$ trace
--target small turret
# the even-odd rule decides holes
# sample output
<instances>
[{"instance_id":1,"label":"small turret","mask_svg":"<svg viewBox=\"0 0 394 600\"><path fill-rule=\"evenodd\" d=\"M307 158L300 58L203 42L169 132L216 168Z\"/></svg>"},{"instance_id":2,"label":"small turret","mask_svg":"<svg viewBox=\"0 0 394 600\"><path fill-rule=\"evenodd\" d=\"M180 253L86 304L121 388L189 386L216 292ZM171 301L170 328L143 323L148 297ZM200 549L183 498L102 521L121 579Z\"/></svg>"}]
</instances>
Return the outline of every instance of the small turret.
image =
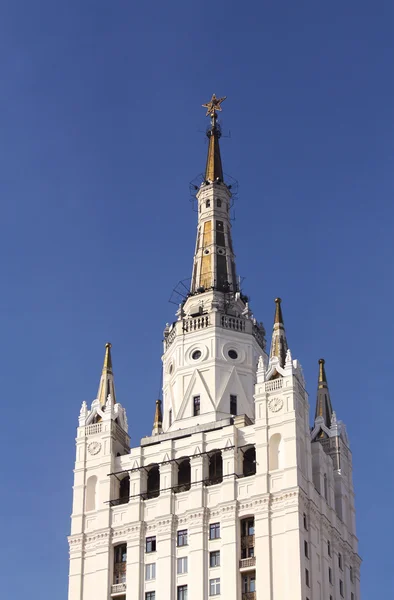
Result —
<instances>
[{"instance_id":1,"label":"small turret","mask_svg":"<svg viewBox=\"0 0 394 600\"><path fill-rule=\"evenodd\" d=\"M270 353L270 363L274 357L278 358L280 367L284 368L286 360L286 356L288 348L281 305L281 298L276 298L275 301L276 305L272 338Z\"/></svg>"},{"instance_id":2,"label":"small turret","mask_svg":"<svg viewBox=\"0 0 394 600\"><path fill-rule=\"evenodd\" d=\"M105 348L105 353L103 367L97 397L99 401L101 407L105 407L109 393L112 399L113 403L116 403L115 389L114 384L114 379L112 367L112 360L111 351L112 343L106 343Z\"/></svg>"},{"instance_id":3,"label":"small turret","mask_svg":"<svg viewBox=\"0 0 394 600\"><path fill-rule=\"evenodd\" d=\"M162 433L162 411L161 404L162 404L160 399L156 400L156 405L154 421L152 433L152 435L156 435Z\"/></svg>"}]
</instances>

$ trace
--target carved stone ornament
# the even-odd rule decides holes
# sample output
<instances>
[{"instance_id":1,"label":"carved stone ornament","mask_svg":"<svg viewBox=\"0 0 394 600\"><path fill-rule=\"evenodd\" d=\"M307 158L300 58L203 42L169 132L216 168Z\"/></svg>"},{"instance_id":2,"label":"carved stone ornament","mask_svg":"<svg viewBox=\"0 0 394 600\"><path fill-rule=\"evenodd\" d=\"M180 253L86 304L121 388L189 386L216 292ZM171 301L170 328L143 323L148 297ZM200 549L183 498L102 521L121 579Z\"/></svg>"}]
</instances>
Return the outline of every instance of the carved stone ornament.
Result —
<instances>
[{"instance_id":1,"label":"carved stone ornament","mask_svg":"<svg viewBox=\"0 0 394 600\"><path fill-rule=\"evenodd\" d=\"M268 403L269 409L273 412L277 412L282 409L283 405L283 399L279 398L271 398Z\"/></svg>"},{"instance_id":2,"label":"carved stone ornament","mask_svg":"<svg viewBox=\"0 0 394 600\"><path fill-rule=\"evenodd\" d=\"M91 455L96 455L100 452L101 448L101 443L96 441L92 441L88 446L88 450Z\"/></svg>"}]
</instances>

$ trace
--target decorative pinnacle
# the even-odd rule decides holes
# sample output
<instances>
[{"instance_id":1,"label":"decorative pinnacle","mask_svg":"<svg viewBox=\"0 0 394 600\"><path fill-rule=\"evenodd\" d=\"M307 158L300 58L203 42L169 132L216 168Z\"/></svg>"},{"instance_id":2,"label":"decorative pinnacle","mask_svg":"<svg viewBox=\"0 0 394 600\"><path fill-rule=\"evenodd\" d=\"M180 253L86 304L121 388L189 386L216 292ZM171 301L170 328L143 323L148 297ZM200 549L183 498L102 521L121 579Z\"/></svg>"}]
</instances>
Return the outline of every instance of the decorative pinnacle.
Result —
<instances>
[{"instance_id":1,"label":"decorative pinnacle","mask_svg":"<svg viewBox=\"0 0 394 600\"><path fill-rule=\"evenodd\" d=\"M319 366L319 371L318 386L319 388L326 387L327 387L327 381L324 364L325 366L325 359L322 358L318 360Z\"/></svg>"},{"instance_id":2,"label":"decorative pinnacle","mask_svg":"<svg viewBox=\"0 0 394 600\"><path fill-rule=\"evenodd\" d=\"M112 344L108 342L105 345L105 354L103 368L103 372L107 371L111 371L112 373L112 361L111 352Z\"/></svg>"},{"instance_id":3,"label":"decorative pinnacle","mask_svg":"<svg viewBox=\"0 0 394 600\"><path fill-rule=\"evenodd\" d=\"M281 306L282 299L278 297L279 298L275 298L276 308L275 313L274 324L284 324L284 323Z\"/></svg>"},{"instance_id":4,"label":"decorative pinnacle","mask_svg":"<svg viewBox=\"0 0 394 600\"><path fill-rule=\"evenodd\" d=\"M217 98L215 94L213 94L211 100L207 103L202 105L202 107L207 108L207 111L206 116L210 116L214 119L216 119L216 112L218 111L222 112L221 103L226 100L226 97Z\"/></svg>"}]
</instances>

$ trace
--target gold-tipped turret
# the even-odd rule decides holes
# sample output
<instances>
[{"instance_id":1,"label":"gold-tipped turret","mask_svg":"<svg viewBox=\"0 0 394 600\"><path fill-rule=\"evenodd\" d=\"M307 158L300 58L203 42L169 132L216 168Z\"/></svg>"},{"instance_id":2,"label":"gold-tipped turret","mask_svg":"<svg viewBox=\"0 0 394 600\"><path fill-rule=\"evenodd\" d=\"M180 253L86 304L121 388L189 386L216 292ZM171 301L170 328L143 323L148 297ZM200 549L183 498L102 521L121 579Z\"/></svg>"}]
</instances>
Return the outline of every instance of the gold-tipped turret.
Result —
<instances>
[{"instance_id":1,"label":"gold-tipped turret","mask_svg":"<svg viewBox=\"0 0 394 600\"><path fill-rule=\"evenodd\" d=\"M208 129L207 134L209 141L207 160L205 172L205 181L223 181L223 173L220 150L219 140L221 136L221 130L219 125L217 122L217 111L222 111L221 104L227 97L216 98L214 93L211 99L208 103L201 105L207 109L206 115L211 117L211 127Z\"/></svg>"},{"instance_id":2,"label":"gold-tipped turret","mask_svg":"<svg viewBox=\"0 0 394 600\"><path fill-rule=\"evenodd\" d=\"M160 399L159 399L157 400L156 401L156 405L154 421L152 433L152 435L162 433L162 411L161 404L162 404Z\"/></svg>"},{"instance_id":3,"label":"gold-tipped turret","mask_svg":"<svg viewBox=\"0 0 394 600\"><path fill-rule=\"evenodd\" d=\"M332 415L333 413L325 370L325 360L321 358L318 362L319 362L319 366L318 385L315 418L319 417L323 417L325 426L330 428L332 420Z\"/></svg>"},{"instance_id":4,"label":"gold-tipped turret","mask_svg":"<svg viewBox=\"0 0 394 600\"><path fill-rule=\"evenodd\" d=\"M285 364L288 347L284 325L283 314L282 315L281 302L282 302L281 298L276 298L275 301L276 305L272 338L270 353L270 360L274 357L278 357L280 366L283 368Z\"/></svg>"},{"instance_id":5,"label":"gold-tipped turret","mask_svg":"<svg viewBox=\"0 0 394 600\"><path fill-rule=\"evenodd\" d=\"M105 348L105 353L102 372L99 387L97 398L98 398L100 402L100 406L105 406L107 399L109 394L111 394L112 400L115 404L116 401L112 363L111 349L112 345L111 343L106 343Z\"/></svg>"}]
</instances>

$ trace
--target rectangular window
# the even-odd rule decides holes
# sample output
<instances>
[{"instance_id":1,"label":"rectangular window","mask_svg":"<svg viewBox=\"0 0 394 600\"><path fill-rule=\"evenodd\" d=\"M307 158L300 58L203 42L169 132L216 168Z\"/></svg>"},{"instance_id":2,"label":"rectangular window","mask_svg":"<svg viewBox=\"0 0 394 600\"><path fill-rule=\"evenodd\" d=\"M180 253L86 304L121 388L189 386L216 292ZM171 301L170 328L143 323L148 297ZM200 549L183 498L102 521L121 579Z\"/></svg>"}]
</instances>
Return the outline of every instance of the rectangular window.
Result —
<instances>
[{"instance_id":1,"label":"rectangular window","mask_svg":"<svg viewBox=\"0 0 394 600\"><path fill-rule=\"evenodd\" d=\"M328 575L329 583L332 584L332 570L330 566L328 569Z\"/></svg>"},{"instance_id":2,"label":"rectangular window","mask_svg":"<svg viewBox=\"0 0 394 600\"><path fill-rule=\"evenodd\" d=\"M343 598L344 594L344 589L343 582L341 579L339 582L339 588L340 594Z\"/></svg>"},{"instance_id":3,"label":"rectangular window","mask_svg":"<svg viewBox=\"0 0 394 600\"><path fill-rule=\"evenodd\" d=\"M209 537L210 540L217 539L221 538L220 537L220 523L213 523L215 524L210 524Z\"/></svg>"},{"instance_id":4,"label":"rectangular window","mask_svg":"<svg viewBox=\"0 0 394 600\"><path fill-rule=\"evenodd\" d=\"M222 206L222 202L221 199L217 199L217 207L221 207Z\"/></svg>"},{"instance_id":5,"label":"rectangular window","mask_svg":"<svg viewBox=\"0 0 394 600\"><path fill-rule=\"evenodd\" d=\"M243 577L242 582L242 589L243 593L255 592L256 590L256 584L255 586L256 581L255 574L251 574L253 575L247 575Z\"/></svg>"},{"instance_id":6,"label":"rectangular window","mask_svg":"<svg viewBox=\"0 0 394 600\"><path fill-rule=\"evenodd\" d=\"M340 552L338 555L338 565L341 571L342 569L343 571L342 555Z\"/></svg>"},{"instance_id":7,"label":"rectangular window","mask_svg":"<svg viewBox=\"0 0 394 600\"><path fill-rule=\"evenodd\" d=\"M209 582L209 595L211 596L215 596L220 594L220 578L214 578L216 579L211 579Z\"/></svg>"},{"instance_id":8,"label":"rectangular window","mask_svg":"<svg viewBox=\"0 0 394 600\"><path fill-rule=\"evenodd\" d=\"M354 581L353 573L353 569L351 565L349 568L350 581L353 583Z\"/></svg>"},{"instance_id":9,"label":"rectangular window","mask_svg":"<svg viewBox=\"0 0 394 600\"><path fill-rule=\"evenodd\" d=\"M248 519L243 519L241 522L241 536L249 536L254 535L255 532L254 527L254 518L250 518Z\"/></svg>"},{"instance_id":10,"label":"rectangular window","mask_svg":"<svg viewBox=\"0 0 394 600\"><path fill-rule=\"evenodd\" d=\"M157 551L156 550L156 536L146 537L146 552L148 553Z\"/></svg>"},{"instance_id":11,"label":"rectangular window","mask_svg":"<svg viewBox=\"0 0 394 600\"><path fill-rule=\"evenodd\" d=\"M155 600L155 591L145 592L145 600Z\"/></svg>"},{"instance_id":12,"label":"rectangular window","mask_svg":"<svg viewBox=\"0 0 394 600\"><path fill-rule=\"evenodd\" d=\"M210 207L210 203L211 203L209 198L208 200L207 198L206 203L206 208Z\"/></svg>"},{"instance_id":13,"label":"rectangular window","mask_svg":"<svg viewBox=\"0 0 394 600\"><path fill-rule=\"evenodd\" d=\"M156 564L154 563L150 563L152 564L146 564L145 567L145 580L147 581L154 580L156 577Z\"/></svg>"},{"instance_id":14,"label":"rectangular window","mask_svg":"<svg viewBox=\"0 0 394 600\"><path fill-rule=\"evenodd\" d=\"M224 225L222 221L216 221L216 245L224 247L225 245Z\"/></svg>"},{"instance_id":15,"label":"rectangular window","mask_svg":"<svg viewBox=\"0 0 394 600\"><path fill-rule=\"evenodd\" d=\"M235 395L230 395L230 414L235 415L237 415L237 396Z\"/></svg>"},{"instance_id":16,"label":"rectangular window","mask_svg":"<svg viewBox=\"0 0 394 600\"><path fill-rule=\"evenodd\" d=\"M310 587L310 586L309 570L305 568L305 578L306 586L309 587Z\"/></svg>"},{"instance_id":17,"label":"rectangular window","mask_svg":"<svg viewBox=\"0 0 394 600\"><path fill-rule=\"evenodd\" d=\"M177 574L186 574L188 571L188 557L181 557L177 559Z\"/></svg>"},{"instance_id":18,"label":"rectangular window","mask_svg":"<svg viewBox=\"0 0 394 600\"><path fill-rule=\"evenodd\" d=\"M329 540L327 542L327 546L328 556L332 557L331 556L331 544Z\"/></svg>"},{"instance_id":19,"label":"rectangular window","mask_svg":"<svg viewBox=\"0 0 394 600\"><path fill-rule=\"evenodd\" d=\"M177 600L187 600L187 585L177 586Z\"/></svg>"},{"instance_id":20,"label":"rectangular window","mask_svg":"<svg viewBox=\"0 0 394 600\"><path fill-rule=\"evenodd\" d=\"M219 567L220 565L220 551L214 551L210 552L210 568Z\"/></svg>"},{"instance_id":21,"label":"rectangular window","mask_svg":"<svg viewBox=\"0 0 394 600\"><path fill-rule=\"evenodd\" d=\"M305 539L304 544L304 553L306 558L309 558L309 552L308 543Z\"/></svg>"},{"instance_id":22,"label":"rectangular window","mask_svg":"<svg viewBox=\"0 0 394 600\"><path fill-rule=\"evenodd\" d=\"M354 600L354 594L355 593L351 592L351 600Z\"/></svg>"},{"instance_id":23,"label":"rectangular window","mask_svg":"<svg viewBox=\"0 0 394 600\"><path fill-rule=\"evenodd\" d=\"M193 416L197 416L200 415L200 397L199 395L193 397Z\"/></svg>"},{"instance_id":24,"label":"rectangular window","mask_svg":"<svg viewBox=\"0 0 394 600\"><path fill-rule=\"evenodd\" d=\"M179 530L177 533L177 546L179 547L188 545L188 531L186 530Z\"/></svg>"},{"instance_id":25,"label":"rectangular window","mask_svg":"<svg viewBox=\"0 0 394 600\"><path fill-rule=\"evenodd\" d=\"M303 521L304 529L307 530L308 530L307 521L307 517L305 512L303 515Z\"/></svg>"},{"instance_id":26,"label":"rectangular window","mask_svg":"<svg viewBox=\"0 0 394 600\"><path fill-rule=\"evenodd\" d=\"M172 422L172 409L170 409L169 412L169 425L171 428Z\"/></svg>"}]
</instances>

